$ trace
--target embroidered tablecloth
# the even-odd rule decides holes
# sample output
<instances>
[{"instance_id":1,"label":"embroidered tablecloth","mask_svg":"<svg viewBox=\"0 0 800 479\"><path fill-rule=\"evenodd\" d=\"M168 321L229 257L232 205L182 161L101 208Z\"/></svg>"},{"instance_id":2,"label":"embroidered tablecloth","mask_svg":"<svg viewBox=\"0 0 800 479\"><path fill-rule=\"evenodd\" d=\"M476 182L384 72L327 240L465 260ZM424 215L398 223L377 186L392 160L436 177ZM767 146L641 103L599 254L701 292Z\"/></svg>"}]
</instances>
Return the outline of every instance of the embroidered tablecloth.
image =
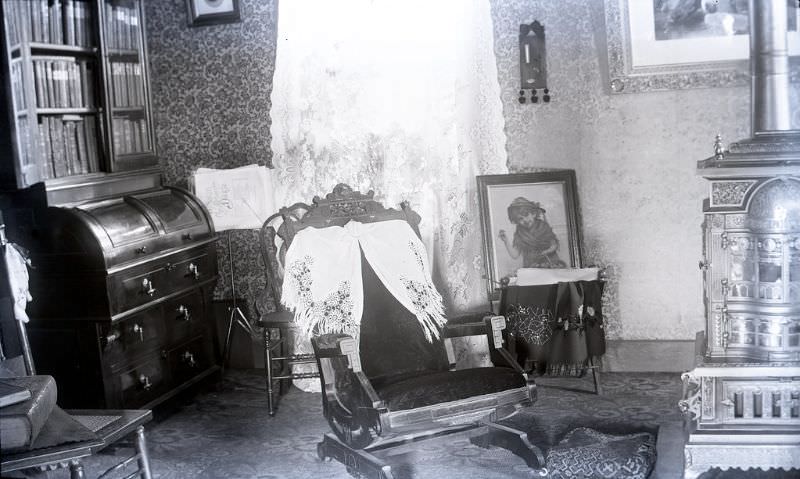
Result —
<instances>
[{"instance_id":1,"label":"embroidered tablecloth","mask_svg":"<svg viewBox=\"0 0 800 479\"><path fill-rule=\"evenodd\" d=\"M501 297L500 313L508 319L508 331L514 335L517 360L528 369L543 374L579 376L585 374L591 358L597 362L605 352L605 339L602 310L603 281L587 281L562 282L545 285L525 286L509 286L503 289Z\"/></svg>"}]
</instances>

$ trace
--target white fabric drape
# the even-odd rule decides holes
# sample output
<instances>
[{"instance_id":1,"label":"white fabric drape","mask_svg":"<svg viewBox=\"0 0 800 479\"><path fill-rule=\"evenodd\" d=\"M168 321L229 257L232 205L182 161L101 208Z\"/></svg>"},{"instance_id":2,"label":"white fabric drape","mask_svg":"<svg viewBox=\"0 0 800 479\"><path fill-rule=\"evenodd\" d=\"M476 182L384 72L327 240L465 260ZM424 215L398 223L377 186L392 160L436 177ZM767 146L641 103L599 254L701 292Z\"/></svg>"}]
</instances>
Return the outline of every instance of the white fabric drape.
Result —
<instances>
[{"instance_id":1,"label":"white fabric drape","mask_svg":"<svg viewBox=\"0 0 800 479\"><path fill-rule=\"evenodd\" d=\"M482 248L475 175L507 173L503 116L493 48L493 34L489 0L295 0L279 2L276 62L273 82L271 120L273 163L277 175L276 204L288 205L330 192L341 181L364 193L372 189L387 207L406 199L422 217L420 229L435 280L451 312L488 308L488 301L483 274Z\"/></svg>"},{"instance_id":2,"label":"white fabric drape","mask_svg":"<svg viewBox=\"0 0 800 479\"><path fill-rule=\"evenodd\" d=\"M394 220L374 223L349 222L344 227L306 228L297 234L286 254L287 267L282 289L282 303L292 312L301 337L309 340L314 333L347 333L358 339L364 303L364 291L361 273L361 252L389 293L416 317L427 339L439 338L439 330L445 323L442 298L432 283L424 246L406 221Z\"/></svg>"},{"instance_id":3,"label":"white fabric drape","mask_svg":"<svg viewBox=\"0 0 800 479\"><path fill-rule=\"evenodd\" d=\"M21 253L17 246L12 243L7 243L5 247L4 258L6 264L10 291L13 298L13 311L16 319L25 323L29 323L29 318L26 311L27 303L31 301L32 297L29 292L29 276L28 267L30 263L26 254Z\"/></svg>"}]
</instances>

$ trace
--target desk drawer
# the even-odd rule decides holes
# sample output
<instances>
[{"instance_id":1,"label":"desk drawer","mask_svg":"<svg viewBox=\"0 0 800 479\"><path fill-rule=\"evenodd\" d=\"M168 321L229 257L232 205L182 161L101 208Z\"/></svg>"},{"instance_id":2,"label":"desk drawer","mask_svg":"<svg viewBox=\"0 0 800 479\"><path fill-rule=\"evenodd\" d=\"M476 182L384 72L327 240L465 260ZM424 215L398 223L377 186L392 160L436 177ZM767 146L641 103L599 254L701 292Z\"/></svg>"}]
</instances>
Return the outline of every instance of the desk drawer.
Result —
<instances>
[{"instance_id":1,"label":"desk drawer","mask_svg":"<svg viewBox=\"0 0 800 479\"><path fill-rule=\"evenodd\" d=\"M216 274L214 256L209 254L208 248L197 250L193 250L172 256L167 261L169 262L165 266L166 280L170 286L171 290L175 291L193 287L206 280L212 277Z\"/></svg>"},{"instance_id":2,"label":"desk drawer","mask_svg":"<svg viewBox=\"0 0 800 479\"><path fill-rule=\"evenodd\" d=\"M109 289L111 301L111 314L114 315L158 299L174 290L166 276L163 263L148 263L109 277Z\"/></svg>"},{"instance_id":3,"label":"desk drawer","mask_svg":"<svg viewBox=\"0 0 800 479\"><path fill-rule=\"evenodd\" d=\"M191 336L201 332L206 328L205 313L203 305L203 291L199 288L164 303L164 324L166 332L165 338L165 344L174 344L188 340Z\"/></svg>"},{"instance_id":4,"label":"desk drawer","mask_svg":"<svg viewBox=\"0 0 800 479\"><path fill-rule=\"evenodd\" d=\"M151 307L114 324L108 325L104 324L99 327L103 362L113 368L119 364L128 361L136 355L150 349L157 347L164 335L164 323L162 317L162 311L160 307Z\"/></svg>"},{"instance_id":5,"label":"desk drawer","mask_svg":"<svg viewBox=\"0 0 800 479\"><path fill-rule=\"evenodd\" d=\"M212 365L211 356L211 346L207 337L200 336L187 343L172 349L167 352L167 359L172 377L175 384L180 384L207 370Z\"/></svg>"},{"instance_id":6,"label":"desk drawer","mask_svg":"<svg viewBox=\"0 0 800 479\"><path fill-rule=\"evenodd\" d=\"M170 390L170 386L166 373L167 368L163 359L159 357L155 357L115 375L115 380L121 393L122 401L122 408L136 409Z\"/></svg>"},{"instance_id":7,"label":"desk drawer","mask_svg":"<svg viewBox=\"0 0 800 479\"><path fill-rule=\"evenodd\" d=\"M175 292L188 290L216 276L215 251L211 249L212 245L182 251L119 271L108 277L111 315L115 315L169 295Z\"/></svg>"}]
</instances>

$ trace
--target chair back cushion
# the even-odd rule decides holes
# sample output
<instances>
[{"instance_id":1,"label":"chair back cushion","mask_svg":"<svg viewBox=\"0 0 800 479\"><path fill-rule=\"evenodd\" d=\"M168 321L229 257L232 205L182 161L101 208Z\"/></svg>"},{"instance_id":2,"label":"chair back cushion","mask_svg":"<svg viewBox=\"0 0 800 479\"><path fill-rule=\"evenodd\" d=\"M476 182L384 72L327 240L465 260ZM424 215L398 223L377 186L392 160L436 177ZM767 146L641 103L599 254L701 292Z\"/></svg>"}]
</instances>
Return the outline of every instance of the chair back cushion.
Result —
<instances>
[{"instance_id":1,"label":"chair back cushion","mask_svg":"<svg viewBox=\"0 0 800 479\"><path fill-rule=\"evenodd\" d=\"M427 342L419 321L389 293L361 253L361 259L365 303L361 321L360 344L362 367L369 378L387 377L426 371L436 372L449 369L442 341ZM386 208L373 198L373 191L363 194L344 184L338 184L325 198L315 197L311 205L299 203L283 208L264 223L261 232L262 249L267 273L267 279L277 309L281 309L282 283L285 270L285 255L296 234L307 227L322 228L333 226L343 226L350 221L368 223L401 219L407 222L419 237L418 225L422 218L407 204L401 204L400 209Z\"/></svg>"},{"instance_id":2,"label":"chair back cushion","mask_svg":"<svg viewBox=\"0 0 800 479\"><path fill-rule=\"evenodd\" d=\"M384 378L424 371L441 371L449 369L445 350L441 339L430 342L426 339L421 325L415 316L392 296L384 286L362 253L361 263L364 292L364 309L361 321L360 334L360 353L363 370L369 379L379 381Z\"/></svg>"}]
</instances>

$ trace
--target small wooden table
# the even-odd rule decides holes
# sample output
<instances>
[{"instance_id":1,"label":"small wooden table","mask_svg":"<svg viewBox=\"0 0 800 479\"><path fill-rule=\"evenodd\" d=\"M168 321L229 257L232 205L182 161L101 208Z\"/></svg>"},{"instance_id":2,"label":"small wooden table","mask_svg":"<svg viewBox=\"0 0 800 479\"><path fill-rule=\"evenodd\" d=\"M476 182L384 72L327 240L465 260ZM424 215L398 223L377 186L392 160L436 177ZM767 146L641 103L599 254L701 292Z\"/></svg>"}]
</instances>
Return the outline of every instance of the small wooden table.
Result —
<instances>
[{"instance_id":1,"label":"small wooden table","mask_svg":"<svg viewBox=\"0 0 800 479\"><path fill-rule=\"evenodd\" d=\"M508 330L516 337L511 349L518 354L517 359L526 370L546 374L550 369L551 364L555 364L553 375L581 375L591 369L596 394L602 394L599 367L593 360L605 354L605 331L603 326L602 305L603 280L576 281L524 286L512 285L503 287L498 313L508 318Z\"/></svg>"},{"instance_id":2,"label":"small wooden table","mask_svg":"<svg viewBox=\"0 0 800 479\"><path fill-rule=\"evenodd\" d=\"M81 459L91 455L93 447L103 446L103 442L99 438L91 440L72 443L13 454L3 455L0 468L5 473L33 468L44 471L51 468L70 467L70 479L81 479L85 478Z\"/></svg>"},{"instance_id":3,"label":"small wooden table","mask_svg":"<svg viewBox=\"0 0 800 479\"><path fill-rule=\"evenodd\" d=\"M70 416L96 435L95 439L69 443L15 454L3 455L0 466L3 472L10 472L32 468L43 470L69 466L71 479L84 479L85 475L81 460L97 452L131 434L135 434L134 441L135 454L102 473L98 478L102 478L136 461L138 466L136 473L127 477L133 477L137 474L143 479L152 479L143 425L152 419L152 412L148 410L68 410Z\"/></svg>"}]
</instances>

